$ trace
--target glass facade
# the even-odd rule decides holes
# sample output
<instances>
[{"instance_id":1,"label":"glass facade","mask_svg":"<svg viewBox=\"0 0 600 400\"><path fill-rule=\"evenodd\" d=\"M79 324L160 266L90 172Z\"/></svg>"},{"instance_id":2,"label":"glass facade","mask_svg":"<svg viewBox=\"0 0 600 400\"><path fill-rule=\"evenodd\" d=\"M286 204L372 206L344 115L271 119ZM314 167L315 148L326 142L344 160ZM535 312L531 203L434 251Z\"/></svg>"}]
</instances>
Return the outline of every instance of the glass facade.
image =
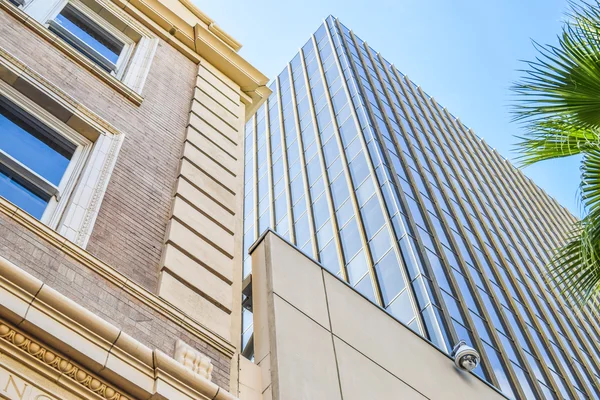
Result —
<instances>
[{"instance_id":1,"label":"glass facade","mask_svg":"<svg viewBox=\"0 0 600 400\"><path fill-rule=\"evenodd\" d=\"M575 218L542 191L440 105L336 19L329 16L271 85L273 94L245 126L245 196L244 245L245 253L263 231L271 228L446 354L462 338L482 354L482 363L473 373L512 399L600 399L600 334L597 309L574 310L545 279L544 269L553 248L561 243ZM251 342L251 313L245 311L243 346ZM251 273L251 261L248 255L244 262L244 275Z\"/></svg>"}]
</instances>

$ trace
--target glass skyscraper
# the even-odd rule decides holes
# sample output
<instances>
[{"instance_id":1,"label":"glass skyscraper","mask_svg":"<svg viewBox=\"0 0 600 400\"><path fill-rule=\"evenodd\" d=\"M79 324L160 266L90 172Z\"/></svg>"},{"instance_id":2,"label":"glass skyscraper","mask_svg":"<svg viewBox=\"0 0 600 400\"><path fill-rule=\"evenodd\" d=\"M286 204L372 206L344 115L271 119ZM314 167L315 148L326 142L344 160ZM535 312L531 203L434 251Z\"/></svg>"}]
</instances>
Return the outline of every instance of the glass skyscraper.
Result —
<instances>
[{"instance_id":1,"label":"glass skyscraper","mask_svg":"<svg viewBox=\"0 0 600 400\"><path fill-rule=\"evenodd\" d=\"M273 229L405 325L447 354L461 338L479 351L483 360L474 373L512 399L600 399L600 332L597 308L573 309L546 278L545 268L553 249L563 241L575 218L485 143L444 108L336 19L329 16L270 86L274 93L245 126L245 179L244 246L246 251L265 229ZM243 345L251 343L251 319L245 311ZM245 275L251 272L250 257L244 263Z\"/></svg>"}]
</instances>

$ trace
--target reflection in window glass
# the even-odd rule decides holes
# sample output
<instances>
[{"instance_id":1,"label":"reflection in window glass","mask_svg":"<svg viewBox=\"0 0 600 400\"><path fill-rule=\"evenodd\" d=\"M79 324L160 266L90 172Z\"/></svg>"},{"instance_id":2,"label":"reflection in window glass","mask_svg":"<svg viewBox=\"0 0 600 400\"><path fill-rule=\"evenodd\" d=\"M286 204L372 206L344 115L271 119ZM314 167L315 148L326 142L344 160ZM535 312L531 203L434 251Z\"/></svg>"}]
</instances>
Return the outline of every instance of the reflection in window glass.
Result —
<instances>
[{"instance_id":1,"label":"reflection in window glass","mask_svg":"<svg viewBox=\"0 0 600 400\"><path fill-rule=\"evenodd\" d=\"M114 71L120 55L125 47L123 43L78 10L71 6L66 6L54 20L50 22L50 29L72 45L97 64L108 72Z\"/></svg>"},{"instance_id":2,"label":"reflection in window glass","mask_svg":"<svg viewBox=\"0 0 600 400\"><path fill-rule=\"evenodd\" d=\"M384 227L380 232L376 234L369 244L374 262L376 262L390 249L391 245L391 241L389 231L387 227Z\"/></svg>"},{"instance_id":3,"label":"reflection in window glass","mask_svg":"<svg viewBox=\"0 0 600 400\"><path fill-rule=\"evenodd\" d=\"M320 252L320 257L321 263L326 269L336 275L340 270L340 265L337 252L336 246L333 240Z\"/></svg>"},{"instance_id":4,"label":"reflection in window glass","mask_svg":"<svg viewBox=\"0 0 600 400\"><path fill-rule=\"evenodd\" d=\"M385 222L384 217L377 196L373 196L363 207L361 211L366 232L368 238L372 238L378 230L379 231Z\"/></svg>"},{"instance_id":5,"label":"reflection in window glass","mask_svg":"<svg viewBox=\"0 0 600 400\"><path fill-rule=\"evenodd\" d=\"M346 266L348 278L348 282L352 285L356 284L364 275L368 270L367 262L363 250L361 250L353 260Z\"/></svg>"},{"instance_id":6,"label":"reflection in window glass","mask_svg":"<svg viewBox=\"0 0 600 400\"><path fill-rule=\"evenodd\" d=\"M400 270L401 266L394 251L390 251L375 267L376 273L381 290L385 307L394 299L396 295L406 287L406 282Z\"/></svg>"},{"instance_id":7,"label":"reflection in window glass","mask_svg":"<svg viewBox=\"0 0 600 400\"><path fill-rule=\"evenodd\" d=\"M76 146L68 141L58 134L47 129L38 122L25 115L22 111L7 105L0 96L0 195L35 217L41 219L49 201L53 195L57 194L60 183L75 152Z\"/></svg>"},{"instance_id":8,"label":"reflection in window glass","mask_svg":"<svg viewBox=\"0 0 600 400\"><path fill-rule=\"evenodd\" d=\"M363 247L361 242L357 224L356 219L352 217L352 219L340 232L341 240L345 258L348 261Z\"/></svg>"},{"instance_id":9,"label":"reflection in window glass","mask_svg":"<svg viewBox=\"0 0 600 400\"><path fill-rule=\"evenodd\" d=\"M359 292L368 298L371 302L376 303L377 303L376 298L374 292L373 286L370 275L368 273L355 287Z\"/></svg>"},{"instance_id":10,"label":"reflection in window glass","mask_svg":"<svg viewBox=\"0 0 600 400\"><path fill-rule=\"evenodd\" d=\"M8 200L36 218L40 219L47 205L48 200L43 199L24 186L25 182L21 181L17 176L13 175L8 171L5 171L0 163L0 196Z\"/></svg>"},{"instance_id":11,"label":"reflection in window glass","mask_svg":"<svg viewBox=\"0 0 600 400\"><path fill-rule=\"evenodd\" d=\"M387 308L387 309L392 315L403 323L408 324L414 317L414 311L410 299L409 291L405 291L397 297Z\"/></svg>"},{"instance_id":12,"label":"reflection in window glass","mask_svg":"<svg viewBox=\"0 0 600 400\"><path fill-rule=\"evenodd\" d=\"M75 146L67 142L56 134L39 129L15 112L4 106L0 103L0 150L21 163L56 186L58 185L74 153Z\"/></svg>"}]
</instances>

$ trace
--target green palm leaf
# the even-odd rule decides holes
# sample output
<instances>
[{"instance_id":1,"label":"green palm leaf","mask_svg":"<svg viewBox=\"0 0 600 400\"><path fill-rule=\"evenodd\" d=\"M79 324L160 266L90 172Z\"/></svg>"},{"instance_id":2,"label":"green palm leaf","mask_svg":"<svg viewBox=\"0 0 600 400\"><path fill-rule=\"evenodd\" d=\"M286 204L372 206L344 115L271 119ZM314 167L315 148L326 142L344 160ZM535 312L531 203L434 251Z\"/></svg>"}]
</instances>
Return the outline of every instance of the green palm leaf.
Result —
<instances>
[{"instance_id":1,"label":"green palm leaf","mask_svg":"<svg viewBox=\"0 0 600 400\"><path fill-rule=\"evenodd\" d=\"M540 161L582 154L581 165L582 179L580 190L584 218L576 223L565 245L557 249L549 267L549 275L564 294L580 305L594 301L600 290L600 1L596 0L593 4L573 2L557 46L544 46L534 43L538 53L536 60L528 62L522 79L512 87L518 98L514 111L515 119L523 124L525 132L518 144L519 160L524 167Z\"/></svg>"}]
</instances>

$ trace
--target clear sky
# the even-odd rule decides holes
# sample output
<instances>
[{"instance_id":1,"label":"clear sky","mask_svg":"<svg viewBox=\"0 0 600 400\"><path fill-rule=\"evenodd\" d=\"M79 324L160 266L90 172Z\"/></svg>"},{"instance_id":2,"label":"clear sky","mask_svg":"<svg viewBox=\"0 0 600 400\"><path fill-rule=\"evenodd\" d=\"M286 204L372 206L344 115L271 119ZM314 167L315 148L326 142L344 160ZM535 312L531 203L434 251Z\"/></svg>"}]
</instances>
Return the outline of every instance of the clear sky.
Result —
<instances>
[{"instance_id":1,"label":"clear sky","mask_svg":"<svg viewBox=\"0 0 600 400\"><path fill-rule=\"evenodd\" d=\"M518 70L524 67L523 59L531 60L536 56L531 40L541 43L555 43L567 8L567 0L307 0L301 1L279 0L194 0L198 6L222 28L243 44L241 54L270 78L274 78L292 58L327 15L332 14L438 101L505 157L512 160L516 157L514 145L521 130L517 124L511 123L510 106L513 96L508 88L522 75ZM550 161L527 168L523 171L546 191L575 214L580 215L576 193L579 180L578 159Z\"/></svg>"}]
</instances>

